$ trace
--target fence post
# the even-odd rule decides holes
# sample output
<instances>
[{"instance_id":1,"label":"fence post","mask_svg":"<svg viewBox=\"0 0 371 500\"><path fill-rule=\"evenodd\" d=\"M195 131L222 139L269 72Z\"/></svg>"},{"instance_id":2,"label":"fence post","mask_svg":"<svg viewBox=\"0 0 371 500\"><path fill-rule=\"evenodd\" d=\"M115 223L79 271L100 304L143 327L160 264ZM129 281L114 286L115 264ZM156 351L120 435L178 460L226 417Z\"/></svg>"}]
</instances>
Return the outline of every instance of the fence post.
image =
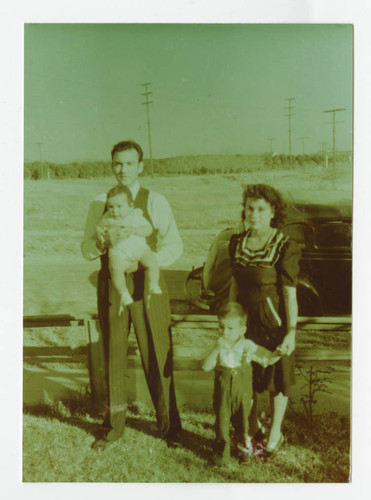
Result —
<instances>
[{"instance_id":1,"label":"fence post","mask_svg":"<svg viewBox=\"0 0 371 500\"><path fill-rule=\"evenodd\" d=\"M104 351L104 347L102 333L98 321L89 319L84 321L88 340L88 350L89 374L92 398L94 403L95 404L103 409L108 400L106 373Z\"/></svg>"}]
</instances>

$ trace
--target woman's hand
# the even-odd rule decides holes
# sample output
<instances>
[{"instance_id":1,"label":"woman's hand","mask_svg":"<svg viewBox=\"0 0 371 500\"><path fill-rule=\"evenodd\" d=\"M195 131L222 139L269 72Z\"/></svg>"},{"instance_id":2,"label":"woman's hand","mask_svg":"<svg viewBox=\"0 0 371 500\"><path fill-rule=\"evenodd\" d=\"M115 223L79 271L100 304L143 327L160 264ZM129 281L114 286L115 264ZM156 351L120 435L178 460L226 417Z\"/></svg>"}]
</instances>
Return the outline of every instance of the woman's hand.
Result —
<instances>
[{"instance_id":1,"label":"woman's hand","mask_svg":"<svg viewBox=\"0 0 371 500\"><path fill-rule=\"evenodd\" d=\"M298 313L298 308L296 294L296 288L292 287L284 286L283 291L284 302L286 314L287 326L288 331L281 344L278 348L279 352L283 355L290 355L294 351L295 347L295 342L296 328Z\"/></svg>"},{"instance_id":2,"label":"woman's hand","mask_svg":"<svg viewBox=\"0 0 371 500\"><path fill-rule=\"evenodd\" d=\"M277 351L282 355L287 355L289 356L295 349L295 337L296 333L295 330L292 330L288 332L284 338L282 343L277 347Z\"/></svg>"}]
</instances>

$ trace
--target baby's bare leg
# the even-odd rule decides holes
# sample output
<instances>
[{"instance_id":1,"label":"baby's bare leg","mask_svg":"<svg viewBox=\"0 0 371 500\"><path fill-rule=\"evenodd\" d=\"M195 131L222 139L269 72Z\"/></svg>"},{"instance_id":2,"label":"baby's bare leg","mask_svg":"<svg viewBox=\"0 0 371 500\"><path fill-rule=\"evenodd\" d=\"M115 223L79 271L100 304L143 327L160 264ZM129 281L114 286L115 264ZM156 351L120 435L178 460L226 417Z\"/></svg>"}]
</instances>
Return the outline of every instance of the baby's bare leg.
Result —
<instances>
[{"instance_id":1,"label":"baby's bare leg","mask_svg":"<svg viewBox=\"0 0 371 500\"><path fill-rule=\"evenodd\" d=\"M119 294L121 298L121 302L125 305L129 305L133 302L132 298L127 288L125 276L126 271L129 267L129 263L121 257L117 255L110 254L109 261L109 268L113 284Z\"/></svg>"},{"instance_id":2,"label":"baby's bare leg","mask_svg":"<svg viewBox=\"0 0 371 500\"><path fill-rule=\"evenodd\" d=\"M158 294L162 293L161 289L159 285L160 272L156 257L148 248L141 257L139 262L146 268L148 273L149 289L150 293Z\"/></svg>"}]
</instances>

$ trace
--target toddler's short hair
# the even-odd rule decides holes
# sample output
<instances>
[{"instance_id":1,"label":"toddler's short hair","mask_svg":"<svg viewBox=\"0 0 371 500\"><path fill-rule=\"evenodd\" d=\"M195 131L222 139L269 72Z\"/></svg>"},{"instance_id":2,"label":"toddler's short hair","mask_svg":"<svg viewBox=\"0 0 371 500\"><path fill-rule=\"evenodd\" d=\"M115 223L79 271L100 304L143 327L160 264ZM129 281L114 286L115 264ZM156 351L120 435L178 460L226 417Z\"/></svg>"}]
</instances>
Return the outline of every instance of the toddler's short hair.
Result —
<instances>
[{"instance_id":1,"label":"toddler's short hair","mask_svg":"<svg viewBox=\"0 0 371 500\"><path fill-rule=\"evenodd\" d=\"M132 205L133 201L133 197L131 192L129 188L127 186L119 184L108 191L107 196L106 195L107 200L117 195L122 194L126 194L129 205Z\"/></svg>"},{"instance_id":2,"label":"toddler's short hair","mask_svg":"<svg viewBox=\"0 0 371 500\"><path fill-rule=\"evenodd\" d=\"M241 325L247 323L247 314L246 312L240 304L236 302L229 302L219 308L218 311L218 319L233 318L240 318Z\"/></svg>"}]
</instances>

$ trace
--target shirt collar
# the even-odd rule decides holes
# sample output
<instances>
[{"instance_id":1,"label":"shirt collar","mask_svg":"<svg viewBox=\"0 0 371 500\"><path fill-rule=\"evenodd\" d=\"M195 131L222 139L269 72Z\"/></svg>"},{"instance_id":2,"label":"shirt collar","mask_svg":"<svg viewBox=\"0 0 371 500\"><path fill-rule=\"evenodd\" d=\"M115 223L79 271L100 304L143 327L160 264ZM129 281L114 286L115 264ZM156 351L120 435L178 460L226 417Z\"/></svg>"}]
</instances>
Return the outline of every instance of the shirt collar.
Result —
<instances>
[{"instance_id":1,"label":"shirt collar","mask_svg":"<svg viewBox=\"0 0 371 500\"><path fill-rule=\"evenodd\" d=\"M135 183L129 188L132 194L133 198L134 201L136 197L140 188L140 185L138 181L135 182L137 183Z\"/></svg>"}]
</instances>

